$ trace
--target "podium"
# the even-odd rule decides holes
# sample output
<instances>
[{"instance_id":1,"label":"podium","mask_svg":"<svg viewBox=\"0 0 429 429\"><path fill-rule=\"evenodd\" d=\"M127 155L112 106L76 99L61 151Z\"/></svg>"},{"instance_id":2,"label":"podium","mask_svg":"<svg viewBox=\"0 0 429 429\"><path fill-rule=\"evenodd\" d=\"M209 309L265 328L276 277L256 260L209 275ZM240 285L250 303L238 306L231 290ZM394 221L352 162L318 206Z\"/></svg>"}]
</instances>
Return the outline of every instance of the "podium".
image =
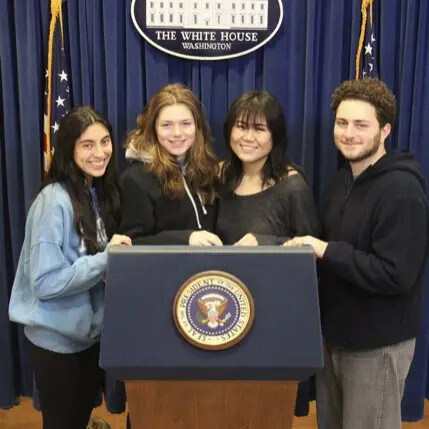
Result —
<instances>
[{"instance_id":1,"label":"podium","mask_svg":"<svg viewBox=\"0 0 429 429\"><path fill-rule=\"evenodd\" d=\"M198 429L202 428L247 429L291 429L298 381L308 378L323 366L323 360L315 260L311 247L287 248L274 246L244 247L134 246L126 247L115 246L110 250L106 277L105 322L102 335L100 365L113 377L125 381L132 429ZM244 283L253 297L255 318L252 326L242 341L225 350L206 350L198 348L188 342L175 326L172 309L176 293L187 280L196 274L208 271L221 271L236 277Z\"/></svg>"}]
</instances>

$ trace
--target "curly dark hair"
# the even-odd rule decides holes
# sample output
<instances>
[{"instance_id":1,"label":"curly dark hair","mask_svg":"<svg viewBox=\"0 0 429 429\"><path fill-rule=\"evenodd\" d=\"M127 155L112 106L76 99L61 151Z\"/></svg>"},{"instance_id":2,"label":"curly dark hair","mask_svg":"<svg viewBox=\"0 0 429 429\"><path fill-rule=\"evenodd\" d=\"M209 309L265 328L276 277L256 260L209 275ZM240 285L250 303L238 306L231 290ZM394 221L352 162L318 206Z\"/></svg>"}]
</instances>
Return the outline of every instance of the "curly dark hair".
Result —
<instances>
[{"instance_id":1,"label":"curly dark hair","mask_svg":"<svg viewBox=\"0 0 429 429\"><path fill-rule=\"evenodd\" d=\"M396 116L396 100L395 96L388 88L385 83L375 78L366 78L361 80L348 80L341 83L333 92L332 97L331 107L334 113L336 114L339 104L346 99L352 99L366 101L375 107L377 120L382 128L388 123L393 126Z\"/></svg>"}]
</instances>

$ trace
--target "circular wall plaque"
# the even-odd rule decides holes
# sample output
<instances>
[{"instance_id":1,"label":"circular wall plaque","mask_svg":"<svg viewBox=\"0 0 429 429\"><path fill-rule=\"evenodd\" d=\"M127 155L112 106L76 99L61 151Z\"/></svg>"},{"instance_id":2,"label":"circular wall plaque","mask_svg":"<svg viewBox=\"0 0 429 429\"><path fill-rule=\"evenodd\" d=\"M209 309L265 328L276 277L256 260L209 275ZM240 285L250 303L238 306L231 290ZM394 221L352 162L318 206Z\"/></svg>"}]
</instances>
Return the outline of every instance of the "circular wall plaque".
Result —
<instances>
[{"instance_id":1,"label":"circular wall plaque","mask_svg":"<svg viewBox=\"0 0 429 429\"><path fill-rule=\"evenodd\" d=\"M231 274L219 271L207 271L196 274L187 280L180 288L175 297L173 305L173 316L176 326L184 338L190 343L197 347L210 350L219 350L229 348L241 341L248 333L253 323L254 317L254 303L253 298L248 289L241 280Z\"/></svg>"},{"instance_id":2,"label":"circular wall plaque","mask_svg":"<svg viewBox=\"0 0 429 429\"><path fill-rule=\"evenodd\" d=\"M168 54L192 60L224 60L245 55L258 49L270 41L275 35L283 23L283 0L242 0L238 1L214 0L185 1L181 0L132 0L131 7L131 15L134 25L143 38L154 47Z\"/></svg>"}]
</instances>

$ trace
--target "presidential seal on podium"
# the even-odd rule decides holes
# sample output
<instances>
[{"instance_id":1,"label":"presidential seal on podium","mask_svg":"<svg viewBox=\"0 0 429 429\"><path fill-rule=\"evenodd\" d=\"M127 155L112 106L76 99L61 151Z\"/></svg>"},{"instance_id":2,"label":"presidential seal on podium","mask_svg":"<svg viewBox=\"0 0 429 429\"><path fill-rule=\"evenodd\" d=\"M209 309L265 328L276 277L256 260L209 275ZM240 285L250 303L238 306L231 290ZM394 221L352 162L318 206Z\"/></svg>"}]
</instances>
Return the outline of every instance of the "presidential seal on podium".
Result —
<instances>
[{"instance_id":1,"label":"presidential seal on podium","mask_svg":"<svg viewBox=\"0 0 429 429\"><path fill-rule=\"evenodd\" d=\"M184 282L176 294L173 305L173 316L176 327L185 339L194 346L209 350L220 350L230 348L239 342L247 335L254 321L255 311L253 297L243 282L236 277L228 273L219 271L205 271L194 275Z\"/></svg>"}]
</instances>

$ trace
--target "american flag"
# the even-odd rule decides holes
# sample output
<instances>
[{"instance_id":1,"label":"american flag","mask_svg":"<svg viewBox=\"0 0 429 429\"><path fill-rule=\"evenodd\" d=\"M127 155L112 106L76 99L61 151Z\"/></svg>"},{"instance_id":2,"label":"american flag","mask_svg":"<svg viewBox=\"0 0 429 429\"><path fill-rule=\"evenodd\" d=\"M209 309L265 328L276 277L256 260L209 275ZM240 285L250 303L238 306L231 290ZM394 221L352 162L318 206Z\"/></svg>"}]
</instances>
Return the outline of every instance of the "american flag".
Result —
<instances>
[{"instance_id":1,"label":"american flag","mask_svg":"<svg viewBox=\"0 0 429 429\"><path fill-rule=\"evenodd\" d=\"M361 10L362 12L362 24L357 57L356 60L356 78L374 77L374 78L378 77L378 48L377 17L377 12L375 4L377 0L362 0Z\"/></svg>"},{"instance_id":2,"label":"american flag","mask_svg":"<svg viewBox=\"0 0 429 429\"><path fill-rule=\"evenodd\" d=\"M49 167L53 151L53 143L55 139L55 133L58 131L60 119L71 109L71 88L70 75L68 71L68 62L65 49L64 36L64 30L62 16L62 0L51 0L51 14L50 31L48 49L48 66L45 72L45 101L44 124L44 170L46 175Z\"/></svg>"}]
</instances>

